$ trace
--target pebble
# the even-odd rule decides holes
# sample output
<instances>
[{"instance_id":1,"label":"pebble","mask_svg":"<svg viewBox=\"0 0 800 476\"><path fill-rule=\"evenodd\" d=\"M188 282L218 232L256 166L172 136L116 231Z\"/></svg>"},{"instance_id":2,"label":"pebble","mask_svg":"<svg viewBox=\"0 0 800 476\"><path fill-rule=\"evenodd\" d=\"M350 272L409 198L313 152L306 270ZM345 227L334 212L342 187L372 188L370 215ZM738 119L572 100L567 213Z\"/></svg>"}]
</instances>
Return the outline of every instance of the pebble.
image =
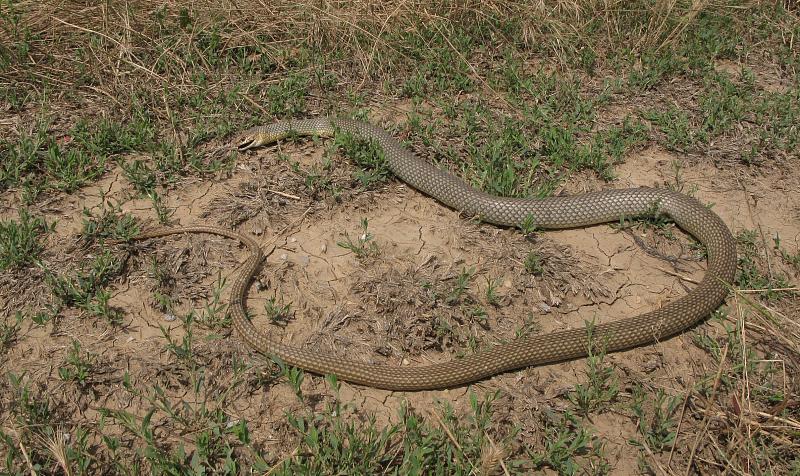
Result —
<instances>
[{"instance_id":1,"label":"pebble","mask_svg":"<svg viewBox=\"0 0 800 476\"><path fill-rule=\"evenodd\" d=\"M288 255L286 253L282 253L284 254L281 254L279 258L284 261L286 261L288 259Z\"/></svg>"},{"instance_id":2,"label":"pebble","mask_svg":"<svg viewBox=\"0 0 800 476\"><path fill-rule=\"evenodd\" d=\"M327 252L327 244L325 243L323 243L320 248L320 252L324 254L325 253Z\"/></svg>"}]
</instances>

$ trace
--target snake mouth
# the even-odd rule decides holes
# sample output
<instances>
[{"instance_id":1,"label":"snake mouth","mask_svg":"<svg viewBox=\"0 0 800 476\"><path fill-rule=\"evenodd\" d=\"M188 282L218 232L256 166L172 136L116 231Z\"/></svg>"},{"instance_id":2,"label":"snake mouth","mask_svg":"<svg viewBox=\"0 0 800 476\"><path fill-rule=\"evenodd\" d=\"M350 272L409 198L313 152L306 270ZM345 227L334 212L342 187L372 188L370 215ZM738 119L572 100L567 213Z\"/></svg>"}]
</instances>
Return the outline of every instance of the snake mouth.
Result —
<instances>
[{"instance_id":1,"label":"snake mouth","mask_svg":"<svg viewBox=\"0 0 800 476\"><path fill-rule=\"evenodd\" d=\"M238 143L237 148L240 151L245 151L258 146L259 144L254 135L245 137Z\"/></svg>"}]
</instances>

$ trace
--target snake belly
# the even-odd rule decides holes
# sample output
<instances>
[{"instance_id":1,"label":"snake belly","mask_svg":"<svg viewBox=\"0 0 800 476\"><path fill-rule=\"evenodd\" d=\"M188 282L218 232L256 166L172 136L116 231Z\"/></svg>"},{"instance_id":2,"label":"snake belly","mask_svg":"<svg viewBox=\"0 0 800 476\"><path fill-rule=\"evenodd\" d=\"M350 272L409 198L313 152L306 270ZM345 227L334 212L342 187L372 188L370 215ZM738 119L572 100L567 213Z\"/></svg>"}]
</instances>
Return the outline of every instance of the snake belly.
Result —
<instances>
[{"instance_id":1,"label":"snake belly","mask_svg":"<svg viewBox=\"0 0 800 476\"><path fill-rule=\"evenodd\" d=\"M540 229L557 229L582 227L640 216L666 215L706 247L708 259L707 271L701 282L688 294L655 310L635 316L594 325L591 337L605 344L607 351L612 352L655 343L685 330L711 314L725 299L736 268L736 246L730 231L720 217L694 198L666 189L640 188L606 190L579 195L530 199L498 197L473 188L459 178L420 159L406 149L386 131L369 123L348 119L319 118L314 119L283 121L253 128L243 133L240 150L266 145L291 135L328 137L339 131L376 142L384 150L390 170L402 181L454 209L500 226L521 226L526 220ZM251 238L222 228L200 226L161 230L141 235L138 239L183 232L206 232L241 240L252 252L232 287L231 309L233 325L240 337L252 348L264 354L276 356L286 363L317 374L335 374L339 379L376 388L408 391L454 387L478 381L494 375L518 369L579 358L587 355L590 337L588 328L578 328L524 337L451 361L421 366L393 366L349 360L277 342L256 328L246 315L244 304L247 288L263 256L258 244Z\"/></svg>"}]
</instances>

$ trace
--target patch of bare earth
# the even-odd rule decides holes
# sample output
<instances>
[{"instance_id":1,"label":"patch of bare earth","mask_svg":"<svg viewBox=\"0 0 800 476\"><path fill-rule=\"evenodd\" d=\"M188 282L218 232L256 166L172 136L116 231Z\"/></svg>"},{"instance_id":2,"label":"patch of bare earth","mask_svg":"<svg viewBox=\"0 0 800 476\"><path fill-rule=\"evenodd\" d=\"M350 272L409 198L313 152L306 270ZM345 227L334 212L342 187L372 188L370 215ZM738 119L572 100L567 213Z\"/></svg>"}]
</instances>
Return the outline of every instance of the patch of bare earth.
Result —
<instances>
[{"instance_id":1,"label":"patch of bare earth","mask_svg":"<svg viewBox=\"0 0 800 476\"><path fill-rule=\"evenodd\" d=\"M606 226L523 235L517 231L476 223L393 179L373 191L359 192L349 177L352 164L336 163L330 177L344 192L339 198L313 186L272 148L241 156L230 176L179 183L167 194L175 224L215 223L252 234L266 247L276 245L249 290L248 307L258 326L283 343L365 362L401 366L442 362L523 334L548 332L633 316L654 309L691 291L706 266L689 238L668 225L672 238L653 228L639 227L625 231ZM174 404L192 397L185 390L190 370L165 350L165 334L177 342L186 334L176 315L204 305L221 277L230 284L246 252L236 244L216 237L193 235L154 240L116 251L126 262L124 278L119 279L111 304L125 312L119 328L70 310L49 327L26 325L11 350L1 357L4 372L22 373L35 389L62 389L58 408L80 420L95 421L101 407L144 413L147 399L120 390L126 373L132 381L159 385ZM257 446L273 454L289 454L295 441L284 414L308 406L320 411L333 394L321 378L306 378L301 388L308 398L301 404L287 383L270 379L267 361L247 349L227 327L195 328L194 354L205 369L211 392L234 392L225 412L248 421ZM796 271L779 263L769 245L777 233L788 253L797 253L800 240L800 198L789 191L800 189L800 176L797 171L733 168L720 170L701 161L685 161L677 185L712 207L734 231L756 228L771 259L771 272L784 273L796 282ZM519 426L518 441L541 441L547 413L573 407L566 396L576 384L586 380L584 359L499 375L470 387L483 395L502 390L494 418ZM697 334L724 335L720 324L706 323L661 343L607 356L615 370L624 396L639 384L683 394L716 371L717 364L693 342ZM52 268L68 270L97 252L80 241L81 209L98 204L100 194L123 203L123 209L141 217L151 217L149 202L128 199L132 193L116 169L95 185L38 211L59 224L50 237L44 259ZM375 413L379 424L395 420L402 401L425 413L438 401L452 402L457 412L468 410L467 388L415 393L388 392L344 383L340 395L362 414ZM617 168L618 179L609 185L590 178L568 184L571 194L600 188L676 184L674 156L654 146L637 153ZM627 443L637 436L635 423L612 408L591 419L617 475L637 468L637 455ZM34 271L3 276L0 288L4 311L35 305L45 295ZM94 357L95 372L82 389L65 383L57 374L74 339ZM697 421L685 419L677 437L674 453L657 457L657 464L683 467L696 443ZM281 151L307 171L319 166L319 147L305 143L283 145ZM377 248L362 259L336 243L360 237L362 218L367 218ZM275 323L265 319L264 305L270 301L291 306L287 321ZM785 388L797 390L797 363L776 352L768 357L786 365ZM796 326L796 292L773 305ZM744 343L754 346L770 338L755 320ZM171 297L177 311L168 312L154 300L154 290ZM255 365L242 376L234 376L230 363L238 359ZM541 268L536 274L524 270L527 255L538 255ZM738 298L730 298L731 317L742 311ZM729 424L724 415L711 418L715 425ZM459 278L468 275L464 289L458 293ZM156 268L166 276L156 280Z\"/></svg>"}]
</instances>

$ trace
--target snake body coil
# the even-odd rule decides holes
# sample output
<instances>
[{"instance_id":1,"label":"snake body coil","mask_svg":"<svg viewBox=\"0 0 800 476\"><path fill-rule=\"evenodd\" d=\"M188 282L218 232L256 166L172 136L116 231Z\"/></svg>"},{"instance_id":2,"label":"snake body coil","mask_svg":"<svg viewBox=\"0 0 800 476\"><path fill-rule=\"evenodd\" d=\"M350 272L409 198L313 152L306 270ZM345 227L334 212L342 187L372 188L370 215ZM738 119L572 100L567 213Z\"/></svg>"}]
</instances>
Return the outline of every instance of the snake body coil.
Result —
<instances>
[{"instance_id":1,"label":"snake body coil","mask_svg":"<svg viewBox=\"0 0 800 476\"><path fill-rule=\"evenodd\" d=\"M708 267L703 280L687 295L651 312L594 326L593 336L606 344L607 351L616 351L654 343L685 330L713 312L725 298L736 269L735 243L729 230L721 219L695 199L670 190L645 188L610 190L575 196L528 199L498 197L476 190L457 177L417 158L384 130L367 123L346 119L311 119L287 121L254 128L244 133L239 149L244 150L274 142L293 134L329 137L337 130L376 141L386 154L389 168L402 181L448 206L497 225L519 226L528 218L537 228L554 229L581 227L620 220L621 218L657 214L667 215L681 228L692 235L707 247ZM135 238L142 239L184 232L213 233L242 241L252 252L232 287L231 309L233 325L243 340L257 351L277 356L288 364L319 374L335 374L341 379L355 383L392 390L421 390L458 386L516 369L583 357L588 353L588 329L580 328L521 338L456 360L419 367L397 367L346 360L276 342L254 327L246 315L244 305L247 288L263 256L258 244L251 238L217 227L196 226L152 231Z\"/></svg>"}]
</instances>

